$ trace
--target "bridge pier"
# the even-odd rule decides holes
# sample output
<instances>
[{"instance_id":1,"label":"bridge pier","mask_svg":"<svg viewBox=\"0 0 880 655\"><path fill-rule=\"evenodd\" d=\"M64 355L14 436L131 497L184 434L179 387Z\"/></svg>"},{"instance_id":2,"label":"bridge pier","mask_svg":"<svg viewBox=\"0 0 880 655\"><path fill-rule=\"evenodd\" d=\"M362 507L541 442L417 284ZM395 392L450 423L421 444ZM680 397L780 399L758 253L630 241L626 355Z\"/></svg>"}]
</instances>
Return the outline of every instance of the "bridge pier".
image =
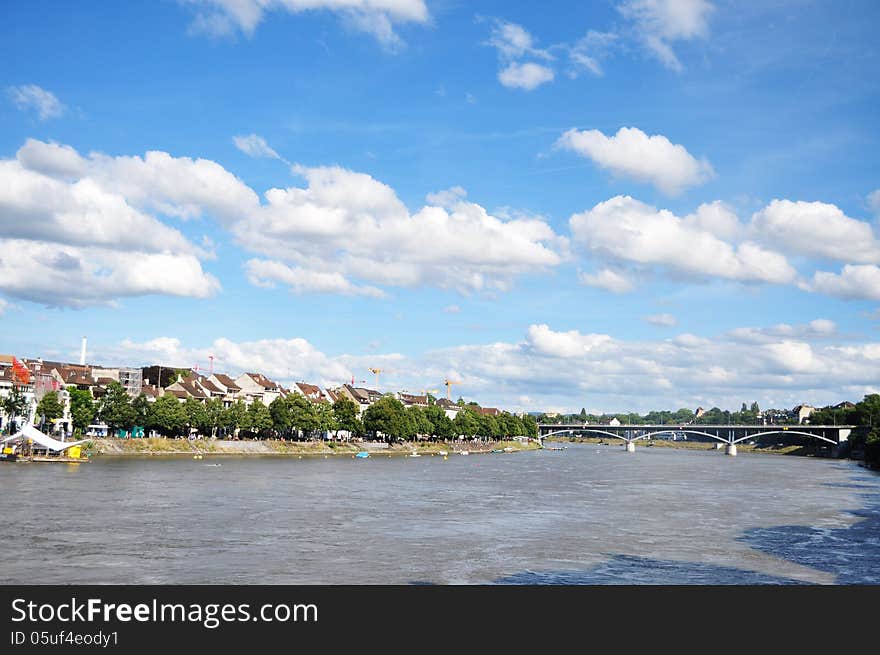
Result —
<instances>
[{"instance_id":1,"label":"bridge pier","mask_svg":"<svg viewBox=\"0 0 880 655\"><path fill-rule=\"evenodd\" d=\"M736 456L737 454L737 449L736 444L732 443L729 443L726 447L725 452L727 455L732 456Z\"/></svg>"},{"instance_id":2,"label":"bridge pier","mask_svg":"<svg viewBox=\"0 0 880 655\"><path fill-rule=\"evenodd\" d=\"M626 452L630 453L634 453L635 451L635 443L632 441L627 441L626 444Z\"/></svg>"}]
</instances>

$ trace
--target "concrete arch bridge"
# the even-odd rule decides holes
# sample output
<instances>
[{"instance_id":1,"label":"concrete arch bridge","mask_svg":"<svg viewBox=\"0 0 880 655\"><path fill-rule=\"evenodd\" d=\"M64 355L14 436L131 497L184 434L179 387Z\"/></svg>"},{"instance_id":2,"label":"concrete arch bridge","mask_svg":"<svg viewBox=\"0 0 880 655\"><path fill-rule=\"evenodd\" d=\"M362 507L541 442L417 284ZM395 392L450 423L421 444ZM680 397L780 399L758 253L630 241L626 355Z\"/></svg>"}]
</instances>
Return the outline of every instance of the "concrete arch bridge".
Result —
<instances>
[{"instance_id":1,"label":"concrete arch bridge","mask_svg":"<svg viewBox=\"0 0 880 655\"><path fill-rule=\"evenodd\" d=\"M836 448L847 441L855 426L801 425L629 425L558 424L538 424L540 439L563 434L596 434L621 439L625 444L627 452L635 452L635 442L657 436L682 433L707 437L724 444L726 453L732 456L737 454L737 444L748 440L771 435L789 436L794 435L810 437L830 444Z\"/></svg>"}]
</instances>

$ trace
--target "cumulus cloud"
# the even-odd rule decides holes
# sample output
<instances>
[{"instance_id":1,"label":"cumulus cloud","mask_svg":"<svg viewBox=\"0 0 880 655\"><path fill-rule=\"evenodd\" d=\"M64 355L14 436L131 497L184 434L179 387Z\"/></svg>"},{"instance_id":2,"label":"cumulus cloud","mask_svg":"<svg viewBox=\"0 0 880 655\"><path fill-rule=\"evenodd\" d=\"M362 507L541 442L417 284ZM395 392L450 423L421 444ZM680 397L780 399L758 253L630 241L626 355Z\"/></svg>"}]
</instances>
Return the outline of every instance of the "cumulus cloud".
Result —
<instances>
[{"instance_id":1,"label":"cumulus cloud","mask_svg":"<svg viewBox=\"0 0 880 655\"><path fill-rule=\"evenodd\" d=\"M859 263L880 263L880 242L876 239L869 223L848 217L835 205L826 203L783 200L773 200L770 204L753 215L750 227L755 237L782 250L798 254L832 260Z\"/></svg>"},{"instance_id":2,"label":"cumulus cloud","mask_svg":"<svg viewBox=\"0 0 880 655\"><path fill-rule=\"evenodd\" d=\"M675 71L681 71L683 66L670 45L677 41L685 41L707 37L709 33L709 18L715 7L706 0L629 0L618 5L618 10L624 18L632 21L639 39L649 51L654 56L668 68Z\"/></svg>"},{"instance_id":3,"label":"cumulus cloud","mask_svg":"<svg viewBox=\"0 0 880 655\"><path fill-rule=\"evenodd\" d=\"M816 319L806 324L793 325L782 323L772 326L763 328L749 327L742 327L731 330L727 335L732 340L745 343L766 343L776 341L780 339L795 339L805 340L826 339L837 335L837 326L833 321L826 319Z\"/></svg>"},{"instance_id":4,"label":"cumulus cloud","mask_svg":"<svg viewBox=\"0 0 880 655\"><path fill-rule=\"evenodd\" d=\"M848 399L859 399L847 390L865 385L877 385L876 362L880 357L880 344L870 343L842 346L831 343L820 345L793 338L778 337L758 344L731 340L725 335L709 338L686 334L663 340L620 340L607 335L555 330L546 325L532 325L521 342L461 346L428 352L418 364L429 377L453 368L460 377L462 394L502 406L521 396L529 396L532 410L558 406L574 412L584 404L612 411L708 406L736 409L743 401L759 401L762 407L791 407L805 400L817 405Z\"/></svg>"},{"instance_id":5,"label":"cumulus cloud","mask_svg":"<svg viewBox=\"0 0 880 655\"><path fill-rule=\"evenodd\" d=\"M498 78L502 86L530 91L554 79L555 73L546 63L555 59L548 51L537 48L533 37L525 28L517 24L497 19L493 23L488 44L497 50L501 67L498 73ZM540 64L533 61L521 61L525 58L542 60L546 64Z\"/></svg>"},{"instance_id":6,"label":"cumulus cloud","mask_svg":"<svg viewBox=\"0 0 880 655\"><path fill-rule=\"evenodd\" d=\"M109 303L123 297L148 294L160 294L204 298L219 291L219 282L203 270L199 260L211 256L180 233L143 209L161 198L149 176L138 180L137 175L117 177L108 171L115 166L114 160L97 154L85 159L68 146L28 140L13 160L0 160L0 240L4 254L0 259L0 290L16 297L53 306L80 306ZM140 182L139 194L130 190ZM184 186L188 179L174 181Z\"/></svg>"},{"instance_id":7,"label":"cumulus cloud","mask_svg":"<svg viewBox=\"0 0 880 655\"><path fill-rule=\"evenodd\" d=\"M183 0L195 8L196 14L191 30L214 35L225 35L239 32L251 37L266 13L274 11L295 14L311 11L324 10L336 13L350 26L373 36L384 46L391 49L401 46L403 42L394 30L395 25L410 23L426 24L430 16L424 0Z\"/></svg>"},{"instance_id":8,"label":"cumulus cloud","mask_svg":"<svg viewBox=\"0 0 880 655\"><path fill-rule=\"evenodd\" d=\"M845 265L840 274L822 271L815 272L811 282L802 283L803 289L845 299L862 300L880 300L880 267L873 265Z\"/></svg>"},{"instance_id":9,"label":"cumulus cloud","mask_svg":"<svg viewBox=\"0 0 880 655\"><path fill-rule=\"evenodd\" d=\"M582 213L573 215L569 220L573 241L593 254L623 262L661 267L679 274L701 277L716 277L735 280L782 284L794 282L797 275L795 270L782 255L765 249L752 242L744 242L734 246L665 210L659 210L627 196L617 196Z\"/></svg>"},{"instance_id":10,"label":"cumulus cloud","mask_svg":"<svg viewBox=\"0 0 880 655\"><path fill-rule=\"evenodd\" d=\"M264 138L256 134L252 134L244 136L233 136L234 146L247 155L254 158L266 158L282 160L284 159L273 149L268 144Z\"/></svg>"},{"instance_id":11,"label":"cumulus cloud","mask_svg":"<svg viewBox=\"0 0 880 655\"><path fill-rule=\"evenodd\" d=\"M644 318L650 324L663 327L673 327L677 325L678 321L673 315L666 313L662 313L658 314L650 315Z\"/></svg>"},{"instance_id":12,"label":"cumulus cloud","mask_svg":"<svg viewBox=\"0 0 880 655\"><path fill-rule=\"evenodd\" d=\"M633 290L634 285L630 279L625 275L619 272L606 268L594 273L579 273L579 279L582 284L599 288L615 293L625 293Z\"/></svg>"},{"instance_id":13,"label":"cumulus cloud","mask_svg":"<svg viewBox=\"0 0 880 655\"><path fill-rule=\"evenodd\" d=\"M263 373L274 380L288 383L299 380L304 380L322 385L337 385L351 380L352 370L337 357L329 357L303 338L283 338L238 342L225 338L217 338L207 347L184 347L179 339L170 337L161 337L144 342L124 341L116 346L95 346L95 357L110 362L145 365L162 363L171 366L192 366L196 363L206 363L210 354L214 357L213 363L215 371L224 371L235 376L245 372L254 371Z\"/></svg>"},{"instance_id":14,"label":"cumulus cloud","mask_svg":"<svg viewBox=\"0 0 880 655\"><path fill-rule=\"evenodd\" d=\"M498 78L501 84L509 88L516 88L530 91L545 83L552 81L554 78L554 74L553 70L545 66L531 62L522 63L512 62L498 73Z\"/></svg>"},{"instance_id":15,"label":"cumulus cloud","mask_svg":"<svg viewBox=\"0 0 880 655\"><path fill-rule=\"evenodd\" d=\"M245 267L249 281L256 286L273 286L276 281L288 286L291 292L299 294L308 293L328 293L352 296L365 296L377 298L385 297L385 293L379 288L368 286L357 286L337 272L323 272L288 266L280 262L255 259L251 259L246 263Z\"/></svg>"},{"instance_id":16,"label":"cumulus cloud","mask_svg":"<svg viewBox=\"0 0 880 655\"><path fill-rule=\"evenodd\" d=\"M24 111L35 110L40 121L44 121L62 116L67 109L53 93L34 84L9 87L7 92L13 103L20 109Z\"/></svg>"},{"instance_id":17,"label":"cumulus cloud","mask_svg":"<svg viewBox=\"0 0 880 655\"><path fill-rule=\"evenodd\" d=\"M619 128L616 135L608 137L598 130L579 131L575 129L568 130L557 140L555 147L572 151L591 160L600 167L611 171L614 175L633 179L640 182L649 183L668 195L676 195L687 187L703 184L716 175L711 165L706 159L698 160L688 152L684 146L672 143L663 135L649 136L637 128Z\"/></svg>"},{"instance_id":18,"label":"cumulus cloud","mask_svg":"<svg viewBox=\"0 0 880 655\"><path fill-rule=\"evenodd\" d=\"M251 251L307 270L336 273L375 284L398 286L425 285L471 292L508 289L516 275L544 271L562 262L557 251L566 245L543 220L529 218L502 220L463 198L461 189L431 197L446 206L428 204L412 214L398 198L393 189L365 174L337 167L296 168L307 181L308 187L272 188L264 194L268 203L232 227L240 242Z\"/></svg>"}]
</instances>

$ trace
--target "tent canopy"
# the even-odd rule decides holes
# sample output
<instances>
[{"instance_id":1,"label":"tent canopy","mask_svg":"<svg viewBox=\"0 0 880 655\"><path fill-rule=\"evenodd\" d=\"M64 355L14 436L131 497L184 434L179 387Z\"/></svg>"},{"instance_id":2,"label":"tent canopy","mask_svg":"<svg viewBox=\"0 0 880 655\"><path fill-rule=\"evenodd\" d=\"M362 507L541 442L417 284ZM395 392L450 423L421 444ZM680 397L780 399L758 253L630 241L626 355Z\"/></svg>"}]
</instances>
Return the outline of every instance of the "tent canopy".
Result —
<instances>
[{"instance_id":1,"label":"tent canopy","mask_svg":"<svg viewBox=\"0 0 880 655\"><path fill-rule=\"evenodd\" d=\"M19 432L4 439L0 443L4 443L16 440L25 439L30 439L35 443L54 452L60 452L68 449L74 446L84 444L89 440L82 440L74 442L62 442L55 439L44 434L28 423Z\"/></svg>"}]
</instances>

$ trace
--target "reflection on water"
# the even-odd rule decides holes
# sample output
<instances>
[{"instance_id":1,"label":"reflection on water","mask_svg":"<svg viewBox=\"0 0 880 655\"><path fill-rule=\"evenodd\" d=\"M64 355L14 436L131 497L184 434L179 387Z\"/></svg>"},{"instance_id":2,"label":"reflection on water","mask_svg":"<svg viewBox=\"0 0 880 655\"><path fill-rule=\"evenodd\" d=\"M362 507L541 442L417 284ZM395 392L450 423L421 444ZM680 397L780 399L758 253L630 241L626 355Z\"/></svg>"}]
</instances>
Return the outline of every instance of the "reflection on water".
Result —
<instances>
[{"instance_id":1,"label":"reflection on water","mask_svg":"<svg viewBox=\"0 0 880 655\"><path fill-rule=\"evenodd\" d=\"M336 584L419 583L644 584L876 583L880 564L880 479L848 462L762 455L727 457L718 452L644 448L627 455L620 446L571 446L565 450L443 458L347 458L215 457L202 461L180 458L101 458L77 467L12 463L0 467L0 496L4 509L0 538L5 550L0 583L129 583Z\"/></svg>"}]
</instances>

